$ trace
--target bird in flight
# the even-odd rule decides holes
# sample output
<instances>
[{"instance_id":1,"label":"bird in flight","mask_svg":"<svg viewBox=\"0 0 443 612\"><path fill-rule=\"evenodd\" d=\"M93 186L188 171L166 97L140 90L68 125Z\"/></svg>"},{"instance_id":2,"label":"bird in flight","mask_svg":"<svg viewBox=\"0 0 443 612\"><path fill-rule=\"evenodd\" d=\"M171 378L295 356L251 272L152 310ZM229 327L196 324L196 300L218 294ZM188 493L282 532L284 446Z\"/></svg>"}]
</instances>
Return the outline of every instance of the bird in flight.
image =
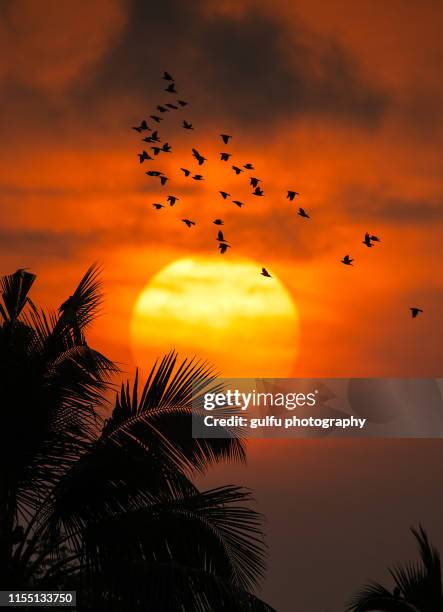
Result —
<instances>
[{"instance_id":1,"label":"bird in flight","mask_svg":"<svg viewBox=\"0 0 443 612\"><path fill-rule=\"evenodd\" d=\"M150 130L149 126L147 124L146 120L142 120L139 126L136 126L131 128L139 133L140 133L144 131Z\"/></svg>"},{"instance_id":2,"label":"bird in flight","mask_svg":"<svg viewBox=\"0 0 443 612\"><path fill-rule=\"evenodd\" d=\"M221 161L228 161L231 156L231 154L229 153L224 152L220 153L221 157Z\"/></svg>"},{"instance_id":3,"label":"bird in flight","mask_svg":"<svg viewBox=\"0 0 443 612\"><path fill-rule=\"evenodd\" d=\"M220 242L226 242L224 238L223 232L220 230L218 232L216 240Z\"/></svg>"},{"instance_id":4,"label":"bird in flight","mask_svg":"<svg viewBox=\"0 0 443 612\"><path fill-rule=\"evenodd\" d=\"M144 150L143 149L142 153L137 154L139 158L139 162L142 163L146 160L150 160L153 158Z\"/></svg>"},{"instance_id":5,"label":"bird in flight","mask_svg":"<svg viewBox=\"0 0 443 612\"><path fill-rule=\"evenodd\" d=\"M411 313L413 319L417 317L419 313L423 313L423 310L419 308L415 307L414 307L410 308Z\"/></svg>"},{"instance_id":6,"label":"bird in flight","mask_svg":"<svg viewBox=\"0 0 443 612\"><path fill-rule=\"evenodd\" d=\"M160 182L162 186L164 186L168 180L169 180L167 176L163 175L162 175L158 178L160 178Z\"/></svg>"},{"instance_id":7,"label":"bird in flight","mask_svg":"<svg viewBox=\"0 0 443 612\"><path fill-rule=\"evenodd\" d=\"M220 194L225 201L228 197L230 197L230 194L226 192L222 191L219 191Z\"/></svg>"},{"instance_id":8,"label":"bird in flight","mask_svg":"<svg viewBox=\"0 0 443 612\"><path fill-rule=\"evenodd\" d=\"M160 140L158 136L158 131L154 131L150 136L144 138L143 141L146 142L152 143L153 142L160 142Z\"/></svg>"},{"instance_id":9,"label":"bird in flight","mask_svg":"<svg viewBox=\"0 0 443 612\"><path fill-rule=\"evenodd\" d=\"M287 199L290 199L288 200L293 201L296 196L301 194L297 193L299 192L288 190L287 193Z\"/></svg>"},{"instance_id":10,"label":"bird in flight","mask_svg":"<svg viewBox=\"0 0 443 612\"><path fill-rule=\"evenodd\" d=\"M221 254L227 253L226 252L230 246L230 245L224 242L220 242L218 246L218 248Z\"/></svg>"},{"instance_id":11,"label":"bird in flight","mask_svg":"<svg viewBox=\"0 0 443 612\"><path fill-rule=\"evenodd\" d=\"M169 112L168 109L161 105L159 105L156 107L158 111L162 113Z\"/></svg>"},{"instance_id":12,"label":"bird in flight","mask_svg":"<svg viewBox=\"0 0 443 612\"><path fill-rule=\"evenodd\" d=\"M174 78L169 73L165 71L163 77L161 77L165 80L170 81L174 81Z\"/></svg>"},{"instance_id":13,"label":"bird in flight","mask_svg":"<svg viewBox=\"0 0 443 612\"><path fill-rule=\"evenodd\" d=\"M207 158L203 157L194 147L192 150L192 153L194 157L198 162L199 165L202 165L206 160L207 162Z\"/></svg>"},{"instance_id":14,"label":"bird in flight","mask_svg":"<svg viewBox=\"0 0 443 612\"><path fill-rule=\"evenodd\" d=\"M231 137L231 136L226 134L222 134L220 135L224 144L228 144L228 142Z\"/></svg>"},{"instance_id":15,"label":"bird in flight","mask_svg":"<svg viewBox=\"0 0 443 612\"><path fill-rule=\"evenodd\" d=\"M178 110L178 107L173 104L169 103L166 103L165 106L171 109Z\"/></svg>"},{"instance_id":16,"label":"bird in flight","mask_svg":"<svg viewBox=\"0 0 443 612\"><path fill-rule=\"evenodd\" d=\"M224 222L220 219L215 219L213 222L213 224L221 226L222 225L224 225Z\"/></svg>"},{"instance_id":17,"label":"bird in flight","mask_svg":"<svg viewBox=\"0 0 443 612\"><path fill-rule=\"evenodd\" d=\"M244 206L244 204L240 201L235 200L234 202L233 200L233 204L234 204L240 208Z\"/></svg>"},{"instance_id":18,"label":"bird in flight","mask_svg":"<svg viewBox=\"0 0 443 612\"><path fill-rule=\"evenodd\" d=\"M296 213L302 217L307 218L309 219L310 217L303 208L300 207L298 213Z\"/></svg>"},{"instance_id":19,"label":"bird in flight","mask_svg":"<svg viewBox=\"0 0 443 612\"><path fill-rule=\"evenodd\" d=\"M185 168L181 168L181 170L184 174L186 178L187 177L191 175L191 171Z\"/></svg>"},{"instance_id":20,"label":"bird in flight","mask_svg":"<svg viewBox=\"0 0 443 612\"><path fill-rule=\"evenodd\" d=\"M256 188L257 187L259 182L261 182L260 179L254 177L250 177L250 185L254 188Z\"/></svg>"},{"instance_id":21,"label":"bird in flight","mask_svg":"<svg viewBox=\"0 0 443 612\"><path fill-rule=\"evenodd\" d=\"M174 207L174 205L179 198L175 196L171 195L168 195L167 200L172 208L173 205Z\"/></svg>"},{"instance_id":22,"label":"bird in flight","mask_svg":"<svg viewBox=\"0 0 443 612\"><path fill-rule=\"evenodd\" d=\"M371 241L371 237L370 236L366 231L364 239L362 242L364 244L369 248L373 247L373 245Z\"/></svg>"},{"instance_id":23,"label":"bird in flight","mask_svg":"<svg viewBox=\"0 0 443 612\"><path fill-rule=\"evenodd\" d=\"M263 196L264 194L264 192L258 185L253 192L252 196L253 195L258 196Z\"/></svg>"},{"instance_id":24,"label":"bird in flight","mask_svg":"<svg viewBox=\"0 0 443 612\"><path fill-rule=\"evenodd\" d=\"M196 175L192 176L192 180L193 179L197 181L201 181L205 179L204 178L203 175L198 174L194 174Z\"/></svg>"},{"instance_id":25,"label":"bird in flight","mask_svg":"<svg viewBox=\"0 0 443 612\"><path fill-rule=\"evenodd\" d=\"M152 146L151 148L154 154L154 156L157 156L162 150L162 148L158 146Z\"/></svg>"},{"instance_id":26,"label":"bird in flight","mask_svg":"<svg viewBox=\"0 0 443 612\"><path fill-rule=\"evenodd\" d=\"M242 167L248 170L253 170L254 168L252 163L247 163Z\"/></svg>"},{"instance_id":27,"label":"bird in flight","mask_svg":"<svg viewBox=\"0 0 443 612\"><path fill-rule=\"evenodd\" d=\"M176 83L172 82L165 88L165 92L166 91L169 93L177 94L178 93L175 87L175 84Z\"/></svg>"},{"instance_id":28,"label":"bird in flight","mask_svg":"<svg viewBox=\"0 0 443 612\"><path fill-rule=\"evenodd\" d=\"M181 220L188 228L192 228L190 227L195 226L195 222L190 220L186 218Z\"/></svg>"},{"instance_id":29,"label":"bird in flight","mask_svg":"<svg viewBox=\"0 0 443 612\"><path fill-rule=\"evenodd\" d=\"M157 177L161 176L163 173L159 171L154 171L150 170L152 171L147 171L145 174L149 175L147 176L152 176Z\"/></svg>"},{"instance_id":30,"label":"bird in flight","mask_svg":"<svg viewBox=\"0 0 443 612\"><path fill-rule=\"evenodd\" d=\"M161 117L154 115L150 115L150 118L154 120L154 121L158 123L163 120Z\"/></svg>"},{"instance_id":31,"label":"bird in flight","mask_svg":"<svg viewBox=\"0 0 443 612\"><path fill-rule=\"evenodd\" d=\"M268 271L263 266L261 273L260 273L262 276L272 278L272 277Z\"/></svg>"},{"instance_id":32,"label":"bird in flight","mask_svg":"<svg viewBox=\"0 0 443 612\"><path fill-rule=\"evenodd\" d=\"M172 149L171 145L167 142L163 144L162 149L161 147L162 152L169 153L170 153Z\"/></svg>"},{"instance_id":33,"label":"bird in flight","mask_svg":"<svg viewBox=\"0 0 443 612\"><path fill-rule=\"evenodd\" d=\"M354 260L355 259L351 259L349 255L345 255L341 261L343 264L348 265L352 265L352 263Z\"/></svg>"},{"instance_id":34,"label":"bird in flight","mask_svg":"<svg viewBox=\"0 0 443 612\"><path fill-rule=\"evenodd\" d=\"M242 171L243 170L238 167L233 165L232 168L237 176L238 175L242 172Z\"/></svg>"},{"instance_id":35,"label":"bird in flight","mask_svg":"<svg viewBox=\"0 0 443 612\"><path fill-rule=\"evenodd\" d=\"M194 129L192 124L188 122L185 120L183 120L182 127L185 129Z\"/></svg>"},{"instance_id":36,"label":"bird in flight","mask_svg":"<svg viewBox=\"0 0 443 612\"><path fill-rule=\"evenodd\" d=\"M189 103L183 100L177 100L177 102L181 107L182 105L182 107L187 105Z\"/></svg>"},{"instance_id":37,"label":"bird in flight","mask_svg":"<svg viewBox=\"0 0 443 612\"><path fill-rule=\"evenodd\" d=\"M153 203L152 206L157 210L161 210L159 209L164 208L164 205L159 203Z\"/></svg>"}]
</instances>

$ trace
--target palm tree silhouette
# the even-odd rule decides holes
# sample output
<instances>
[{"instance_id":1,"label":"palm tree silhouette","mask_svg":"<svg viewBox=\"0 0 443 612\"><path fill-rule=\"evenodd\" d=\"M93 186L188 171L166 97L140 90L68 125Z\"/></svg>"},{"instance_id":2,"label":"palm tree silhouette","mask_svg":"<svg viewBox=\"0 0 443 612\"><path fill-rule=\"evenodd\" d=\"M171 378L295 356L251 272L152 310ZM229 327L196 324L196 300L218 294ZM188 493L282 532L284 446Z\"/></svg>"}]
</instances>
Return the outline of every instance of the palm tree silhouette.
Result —
<instances>
[{"instance_id":1,"label":"palm tree silhouette","mask_svg":"<svg viewBox=\"0 0 443 612\"><path fill-rule=\"evenodd\" d=\"M384 611L389 612L393 611L400 612L441 612L443 608L441 565L439 552L432 546L423 527L419 525L419 529L410 529L417 540L420 556L420 563L408 563L404 565L396 565L388 570L394 580L395 586L393 593L380 584L374 582L370 583L354 596L350 603L348 610L355 612Z\"/></svg>"},{"instance_id":2,"label":"palm tree silhouette","mask_svg":"<svg viewBox=\"0 0 443 612\"><path fill-rule=\"evenodd\" d=\"M28 295L36 277L25 269L0 279L0 374L2 413L0 440L0 589L77 589L78 597L77 610L119 611L156 610L190 612L241 610L269 612L273 609L251 593L264 573L265 548L259 514L249 508L250 491L232 485L200 492L191 478L221 460L245 460L245 450L239 438L201 440L191 438L191 402L213 378L211 367L193 360L180 363L173 352L154 365L140 394L137 374L133 385L122 384L109 419L103 419L104 398L111 389L117 366L87 344L85 333L100 309L102 298L98 267L91 266L72 295L56 312L47 313L36 307Z\"/></svg>"}]
</instances>

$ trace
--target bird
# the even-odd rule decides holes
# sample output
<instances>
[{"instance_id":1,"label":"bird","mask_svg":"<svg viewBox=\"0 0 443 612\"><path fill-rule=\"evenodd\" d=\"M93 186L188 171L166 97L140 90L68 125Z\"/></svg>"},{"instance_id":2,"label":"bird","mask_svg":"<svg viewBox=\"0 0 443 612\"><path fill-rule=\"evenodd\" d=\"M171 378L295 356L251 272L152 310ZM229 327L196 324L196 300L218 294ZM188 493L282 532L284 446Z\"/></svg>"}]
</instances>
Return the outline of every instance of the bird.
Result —
<instances>
[{"instance_id":1,"label":"bird","mask_svg":"<svg viewBox=\"0 0 443 612\"><path fill-rule=\"evenodd\" d=\"M244 204L240 201L235 200L234 202L233 200L233 204L234 204L239 207L240 207L240 208L244 206Z\"/></svg>"},{"instance_id":2,"label":"bird","mask_svg":"<svg viewBox=\"0 0 443 612\"><path fill-rule=\"evenodd\" d=\"M302 217L307 218L309 219L310 217L303 208L300 207L298 212L297 214Z\"/></svg>"},{"instance_id":3,"label":"bird","mask_svg":"<svg viewBox=\"0 0 443 612\"><path fill-rule=\"evenodd\" d=\"M153 176L157 177L162 175L163 173L159 171L148 171L144 174L147 174L149 176Z\"/></svg>"},{"instance_id":4,"label":"bird","mask_svg":"<svg viewBox=\"0 0 443 612\"><path fill-rule=\"evenodd\" d=\"M226 134L222 134L220 135L224 144L228 144L228 142L231 137L231 136Z\"/></svg>"},{"instance_id":5,"label":"bird","mask_svg":"<svg viewBox=\"0 0 443 612\"><path fill-rule=\"evenodd\" d=\"M139 162L142 163L146 160L150 160L153 158L144 150L143 149L142 153L137 154L139 158Z\"/></svg>"},{"instance_id":6,"label":"bird","mask_svg":"<svg viewBox=\"0 0 443 612\"><path fill-rule=\"evenodd\" d=\"M185 120L183 120L182 127L185 129L194 129L192 124L188 122Z\"/></svg>"},{"instance_id":7,"label":"bird","mask_svg":"<svg viewBox=\"0 0 443 612\"><path fill-rule=\"evenodd\" d=\"M376 242L381 242L381 240L378 236L374 235L371 235L370 238L371 241Z\"/></svg>"},{"instance_id":8,"label":"bird","mask_svg":"<svg viewBox=\"0 0 443 612\"><path fill-rule=\"evenodd\" d=\"M259 273L265 277L267 277L272 278L272 277L268 271L263 266L261 273Z\"/></svg>"},{"instance_id":9,"label":"bird","mask_svg":"<svg viewBox=\"0 0 443 612\"><path fill-rule=\"evenodd\" d=\"M164 143L161 149L162 151L166 153L170 153L172 149L172 148L170 144L166 142L167 143Z\"/></svg>"},{"instance_id":10,"label":"bird","mask_svg":"<svg viewBox=\"0 0 443 612\"><path fill-rule=\"evenodd\" d=\"M195 222L190 220L186 218L181 221L189 228L191 228L191 226L195 226Z\"/></svg>"},{"instance_id":11,"label":"bird","mask_svg":"<svg viewBox=\"0 0 443 612\"><path fill-rule=\"evenodd\" d=\"M171 207L174 206L174 205L179 198L177 197L172 195L168 195L167 200L170 204Z\"/></svg>"},{"instance_id":12,"label":"bird","mask_svg":"<svg viewBox=\"0 0 443 612\"><path fill-rule=\"evenodd\" d=\"M174 81L174 78L169 73L165 71L163 77L161 77L165 80L170 81Z\"/></svg>"},{"instance_id":13,"label":"bird","mask_svg":"<svg viewBox=\"0 0 443 612\"><path fill-rule=\"evenodd\" d=\"M301 194L297 193L299 192L288 190L287 193L287 199L290 199L288 200L293 201L296 196Z\"/></svg>"},{"instance_id":14,"label":"bird","mask_svg":"<svg viewBox=\"0 0 443 612\"><path fill-rule=\"evenodd\" d=\"M416 318L417 317L419 313L423 313L423 310L417 307L411 307L410 309L412 317L412 318Z\"/></svg>"},{"instance_id":15,"label":"bird","mask_svg":"<svg viewBox=\"0 0 443 612\"><path fill-rule=\"evenodd\" d=\"M217 237L216 240L220 242L225 242L224 236L222 231L218 231Z\"/></svg>"},{"instance_id":16,"label":"bird","mask_svg":"<svg viewBox=\"0 0 443 612\"><path fill-rule=\"evenodd\" d=\"M152 152L153 150L154 156L156 156L161 152L162 148L158 146L152 146L151 148Z\"/></svg>"},{"instance_id":17,"label":"bird","mask_svg":"<svg viewBox=\"0 0 443 612\"><path fill-rule=\"evenodd\" d=\"M228 161L231 156L231 154L225 152L221 152L223 153L220 153L221 157L221 161Z\"/></svg>"},{"instance_id":18,"label":"bird","mask_svg":"<svg viewBox=\"0 0 443 612\"><path fill-rule=\"evenodd\" d=\"M182 172L184 173L185 177L187 177L191 175L191 171L185 168L181 168Z\"/></svg>"},{"instance_id":19,"label":"bird","mask_svg":"<svg viewBox=\"0 0 443 612\"><path fill-rule=\"evenodd\" d=\"M171 109L178 110L178 107L173 104L169 103L166 103L165 106Z\"/></svg>"},{"instance_id":20,"label":"bird","mask_svg":"<svg viewBox=\"0 0 443 612\"><path fill-rule=\"evenodd\" d=\"M341 261L343 264L348 265L352 265L352 263L354 260L355 259L351 259L349 255L345 255Z\"/></svg>"},{"instance_id":21,"label":"bird","mask_svg":"<svg viewBox=\"0 0 443 612\"><path fill-rule=\"evenodd\" d=\"M157 122L158 123L163 120L162 118L155 115L150 115L150 118Z\"/></svg>"},{"instance_id":22,"label":"bird","mask_svg":"<svg viewBox=\"0 0 443 612\"><path fill-rule=\"evenodd\" d=\"M238 175L243 171L238 167L233 165L232 168L234 171L236 175Z\"/></svg>"},{"instance_id":23,"label":"bird","mask_svg":"<svg viewBox=\"0 0 443 612\"><path fill-rule=\"evenodd\" d=\"M257 186L253 192L252 196L253 195L258 196L263 196L264 194L264 192L261 188Z\"/></svg>"},{"instance_id":24,"label":"bird","mask_svg":"<svg viewBox=\"0 0 443 612\"><path fill-rule=\"evenodd\" d=\"M195 175L191 178L197 181L205 180L204 179L204 177L202 175L198 174Z\"/></svg>"},{"instance_id":25,"label":"bird","mask_svg":"<svg viewBox=\"0 0 443 612\"><path fill-rule=\"evenodd\" d=\"M143 141L152 143L153 142L160 142L160 140L158 136L158 131L154 131L150 136L144 138Z\"/></svg>"},{"instance_id":26,"label":"bird","mask_svg":"<svg viewBox=\"0 0 443 612\"><path fill-rule=\"evenodd\" d=\"M146 120L142 120L139 126L136 126L131 128L139 133L140 133L144 131L150 130L149 126L147 124Z\"/></svg>"},{"instance_id":27,"label":"bird","mask_svg":"<svg viewBox=\"0 0 443 612\"><path fill-rule=\"evenodd\" d=\"M370 236L366 231L364 239L362 242L364 244L369 248L373 247L373 245L371 241L371 237Z\"/></svg>"},{"instance_id":28,"label":"bird","mask_svg":"<svg viewBox=\"0 0 443 612\"><path fill-rule=\"evenodd\" d=\"M171 82L165 89L168 93L172 93L176 94L178 93L175 87L175 83L173 82Z\"/></svg>"},{"instance_id":29,"label":"bird","mask_svg":"<svg viewBox=\"0 0 443 612\"><path fill-rule=\"evenodd\" d=\"M242 167L248 170L253 170L254 168L252 163L247 163Z\"/></svg>"},{"instance_id":30,"label":"bird","mask_svg":"<svg viewBox=\"0 0 443 612\"><path fill-rule=\"evenodd\" d=\"M254 177L250 177L250 185L254 188L256 188L257 187L259 182L261 182L260 179Z\"/></svg>"},{"instance_id":31,"label":"bird","mask_svg":"<svg viewBox=\"0 0 443 612\"><path fill-rule=\"evenodd\" d=\"M224 224L223 220L219 219L215 219L213 222L213 224L221 226L221 225L225 225Z\"/></svg>"},{"instance_id":32,"label":"bird","mask_svg":"<svg viewBox=\"0 0 443 612\"><path fill-rule=\"evenodd\" d=\"M199 165L202 165L207 159L200 154L194 147L192 150L192 153L195 158L198 162Z\"/></svg>"},{"instance_id":33,"label":"bird","mask_svg":"<svg viewBox=\"0 0 443 612\"><path fill-rule=\"evenodd\" d=\"M162 186L164 186L168 180L169 180L167 176L162 175L162 176L158 177L160 178L160 182Z\"/></svg>"},{"instance_id":34,"label":"bird","mask_svg":"<svg viewBox=\"0 0 443 612\"><path fill-rule=\"evenodd\" d=\"M218 246L218 248L221 254L227 253L226 252L230 246L230 245L224 242L220 242Z\"/></svg>"},{"instance_id":35,"label":"bird","mask_svg":"<svg viewBox=\"0 0 443 612\"><path fill-rule=\"evenodd\" d=\"M226 192L222 191L219 191L220 194L225 201L228 197L230 197L230 194Z\"/></svg>"},{"instance_id":36,"label":"bird","mask_svg":"<svg viewBox=\"0 0 443 612\"><path fill-rule=\"evenodd\" d=\"M184 106L188 105L188 102L181 100L177 100L177 103L181 106L183 107Z\"/></svg>"},{"instance_id":37,"label":"bird","mask_svg":"<svg viewBox=\"0 0 443 612\"><path fill-rule=\"evenodd\" d=\"M153 203L152 205L155 209L160 210L162 208L164 208L164 205L159 203Z\"/></svg>"},{"instance_id":38,"label":"bird","mask_svg":"<svg viewBox=\"0 0 443 612\"><path fill-rule=\"evenodd\" d=\"M161 105L159 105L156 107L158 111L162 113L169 112L168 109Z\"/></svg>"}]
</instances>

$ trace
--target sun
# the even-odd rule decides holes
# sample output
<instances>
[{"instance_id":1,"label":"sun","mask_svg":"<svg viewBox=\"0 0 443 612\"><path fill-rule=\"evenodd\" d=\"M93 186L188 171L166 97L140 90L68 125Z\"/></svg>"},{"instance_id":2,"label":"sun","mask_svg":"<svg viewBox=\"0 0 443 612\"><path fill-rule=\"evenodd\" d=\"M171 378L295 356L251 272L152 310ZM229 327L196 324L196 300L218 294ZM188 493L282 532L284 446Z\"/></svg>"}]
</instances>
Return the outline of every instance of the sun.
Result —
<instances>
[{"instance_id":1,"label":"sun","mask_svg":"<svg viewBox=\"0 0 443 612\"><path fill-rule=\"evenodd\" d=\"M266 278L260 275L261 265L250 260L222 259L218 256L193 256L177 260L159 271L149 282L136 301L131 322L131 343L135 363L143 369L147 368L154 359L175 348L181 356L195 356L209 361L222 376L237 377L283 377L291 375L297 351L298 329L298 315L293 299L282 283L276 277Z\"/></svg>"}]
</instances>

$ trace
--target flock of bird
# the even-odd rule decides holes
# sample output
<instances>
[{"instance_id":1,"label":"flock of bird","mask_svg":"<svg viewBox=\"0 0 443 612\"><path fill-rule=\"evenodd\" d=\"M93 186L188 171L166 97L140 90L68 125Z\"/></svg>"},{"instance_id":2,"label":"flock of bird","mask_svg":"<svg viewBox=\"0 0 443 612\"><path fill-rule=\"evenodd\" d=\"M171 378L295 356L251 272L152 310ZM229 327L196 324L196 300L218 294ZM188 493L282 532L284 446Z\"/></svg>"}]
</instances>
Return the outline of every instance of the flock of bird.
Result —
<instances>
[{"instance_id":1,"label":"flock of bird","mask_svg":"<svg viewBox=\"0 0 443 612\"><path fill-rule=\"evenodd\" d=\"M140 134L149 133L141 140L150 145L150 152L143 150L138 154L139 164L154 160L161 154L172 153L172 146L167 142L162 142L158 129L155 129L153 123L158 124L164 120L163 114L188 106L188 102L177 98L174 103L170 102L157 105L156 110L160 114L151 114L148 120L144 119L136 126L131 128ZM263 197L265 193L259 178L249 175L249 183L254 197ZM177 96L176 82L172 75L165 71L162 78L168 83L164 90L169 94ZM218 230L216 238L220 254L225 254L231 246L225 238L222 230ZM144 173L149 177L157 178L164 187L170 179L162 171L154 170L149 170ZM231 165L231 169L237 176L244 172L249 172L255 170L254 165L249 162L242 165ZM374 247L374 243L382 242L378 236L366 232L362 243L368 248ZM185 177L197 181L204 181L204 175L195 173L187 168L180 167ZM207 160L196 148L192 148L192 154L199 167L204 165ZM242 201L232 199L228 192L220 190L219 194L223 200L231 199L232 204L240 208L245 205ZM230 163L232 155L229 151L221 151L220 156L220 162ZM294 190L287 190L286 198L292 203L301 194ZM343 265L352 266L354 261L348 253L340 260ZM304 208L299 207L297 213L301 217L307 220L312 219ZM180 198L174 195L167 195L167 201L172 208ZM223 145L229 146L231 135L222 133L220 137ZM189 218L182 218L182 223L190 229L197 223ZM186 130L194 130L194 125L186 120L182 120L181 127ZM412 318L416 318L423 310L417 307L410 307ZM264 266L261 271L261 275L268 278L273 278ZM224 226L224 221L217 217L213 222L216 226ZM157 210L161 210L166 205L156 202L152 206ZM152 128L147 124L150 120Z\"/></svg>"}]
</instances>

